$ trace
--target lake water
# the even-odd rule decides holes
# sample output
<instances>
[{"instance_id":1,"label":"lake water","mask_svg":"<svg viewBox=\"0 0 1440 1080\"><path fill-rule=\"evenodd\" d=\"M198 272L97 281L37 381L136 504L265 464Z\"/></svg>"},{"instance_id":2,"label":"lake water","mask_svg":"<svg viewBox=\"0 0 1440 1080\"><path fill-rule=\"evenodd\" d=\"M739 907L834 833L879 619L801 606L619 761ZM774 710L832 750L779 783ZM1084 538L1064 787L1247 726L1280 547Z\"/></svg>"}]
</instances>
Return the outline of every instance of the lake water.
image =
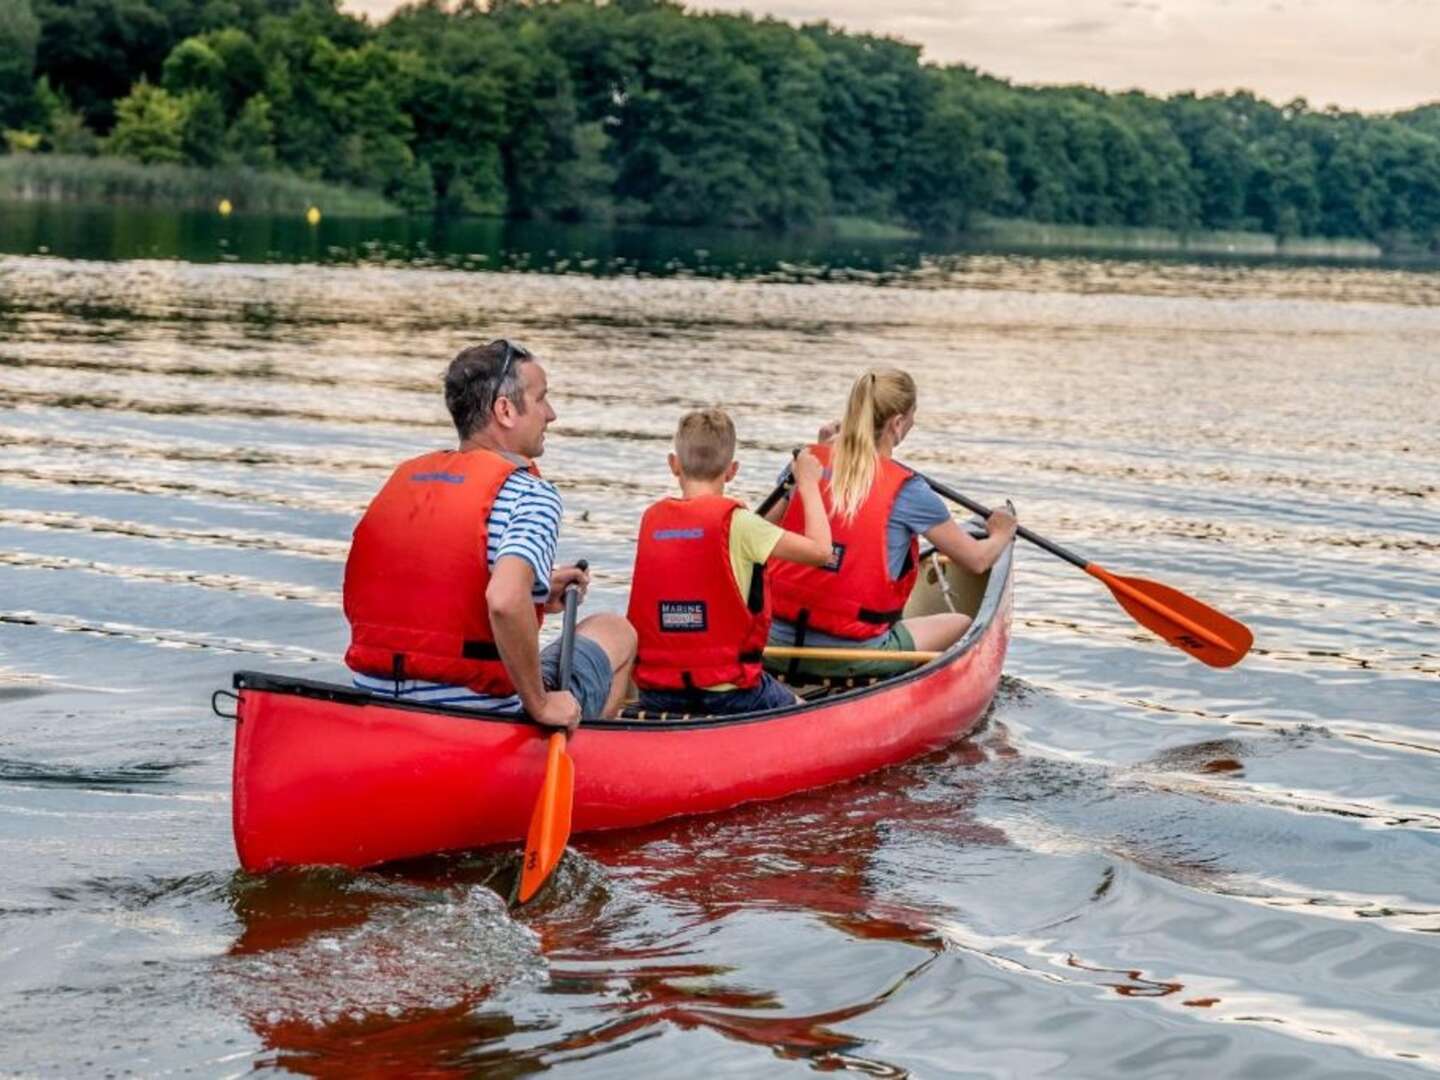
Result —
<instances>
[{"instance_id":1,"label":"lake water","mask_svg":"<svg viewBox=\"0 0 1440 1080\"><path fill-rule=\"evenodd\" d=\"M491 260L329 243L306 255L228 222L227 247L115 250L60 214L46 229L13 210L1 229L0 410L0 1073L51 1075L299 1073L313 1075L799 1075L821 1070L896 1077L1404 1077L1440 1073L1440 273L1420 270L983 254L938 257L907 245L741 255L748 240L672 235L652 264L596 256L594 238ZM741 430L739 494L758 499L793 445L838 411L851 378L870 363L899 363L918 377L922 411L903 457L984 502L1012 497L1030 527L1107 566L1187 590L1253 627L1257 648L1239 668L1215 672L1150 638L1090 578L1033 548L1019 550L1015 632L1004 682L985 729L944 752L836 789L630 833L579 838L539 904L511 914L493 887L513 869L513 852L483 852L370 873L239 874L229 834L230 729L207 705L237 667L337 679L346 636L338 592L350 528L395 461L451 439L437 378L458 346L505 334L545 359L559 416L542 463L567 500L562 554L592 561L595 607L622 610L637 514L666 489L666 441L682 408L723 402Z\"/></svg>"}]
</instances>

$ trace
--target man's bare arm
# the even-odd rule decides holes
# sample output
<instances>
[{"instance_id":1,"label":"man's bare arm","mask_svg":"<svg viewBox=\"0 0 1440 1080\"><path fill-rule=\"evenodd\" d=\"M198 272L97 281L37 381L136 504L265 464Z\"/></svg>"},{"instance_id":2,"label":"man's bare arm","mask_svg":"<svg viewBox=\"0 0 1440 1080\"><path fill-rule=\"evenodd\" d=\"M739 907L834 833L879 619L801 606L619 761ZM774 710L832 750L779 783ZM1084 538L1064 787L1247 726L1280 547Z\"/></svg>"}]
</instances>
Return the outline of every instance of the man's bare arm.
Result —
<instances>
[{"instance_id":1,"label":"man's bare arm","mask_svg":"<svg viewBox=\"0 0 1440 1080\"><path fill-rule=\"evenodd\" d=\"M548 692L544 686L539 661L538 627L531 592L535 575L529 563L515 556L502 556L495 564L486 593L486 601L497 648L526 713L538 722L547 726L573 728L579 721L579 704L567 691Z\"/></svg>"}]
</instances>

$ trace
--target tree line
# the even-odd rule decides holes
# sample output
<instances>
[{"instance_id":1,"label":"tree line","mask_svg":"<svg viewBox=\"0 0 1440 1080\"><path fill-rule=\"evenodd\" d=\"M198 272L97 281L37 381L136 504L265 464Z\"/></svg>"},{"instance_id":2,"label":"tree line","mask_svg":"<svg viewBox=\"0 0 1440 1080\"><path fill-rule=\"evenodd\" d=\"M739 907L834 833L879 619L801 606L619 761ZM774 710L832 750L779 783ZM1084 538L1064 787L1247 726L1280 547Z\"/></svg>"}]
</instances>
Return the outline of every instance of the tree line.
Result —
<instances>
[{"instance_id":1,"label":"tree line","mask_svg":"<svg viewBox=\"0 0 1440 1080\"><path fill-rule=\"evenodd\" d=\"M407 209L569 220L616 219L691 224L797 226L844 214L955 232L980 214L1066 224L1264 231L1286 236L1364 237L1388 244L1440 241L1440 104L1384 117L1263 101L1248 93L1170 96L1018 86L965 67L923 64L918 47L894 39L740 15L694 14L667 0L507 0L413 3L376 26L339 11L336 0L0 0L0 126L12 151L118 155L143 162L240 163L375 190Z\"/></svg>"}]
</instances>

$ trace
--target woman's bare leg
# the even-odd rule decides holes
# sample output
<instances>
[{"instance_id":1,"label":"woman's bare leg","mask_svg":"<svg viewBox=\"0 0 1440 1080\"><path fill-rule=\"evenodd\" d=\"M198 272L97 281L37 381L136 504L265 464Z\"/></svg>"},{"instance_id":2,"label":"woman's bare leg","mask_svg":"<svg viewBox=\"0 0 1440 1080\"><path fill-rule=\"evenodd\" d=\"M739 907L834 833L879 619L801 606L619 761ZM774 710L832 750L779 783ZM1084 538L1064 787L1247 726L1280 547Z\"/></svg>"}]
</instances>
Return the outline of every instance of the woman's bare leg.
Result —
<instances>
[{"instance_id":1,"label":"woman's bare leg","mask_svg":"<svg viewBox=\"0 0 1440 1080\"><path fill-rule=\"evenodd\" d=\"M901 625L909 632L915 643L915 649L925 651L941 651L958 641L964 634L971 624L971 616L955 613L941 613L909 618L902 621ZM882 658L884 653L877 653L877 658Z\"/></svg>"}]
</instances>

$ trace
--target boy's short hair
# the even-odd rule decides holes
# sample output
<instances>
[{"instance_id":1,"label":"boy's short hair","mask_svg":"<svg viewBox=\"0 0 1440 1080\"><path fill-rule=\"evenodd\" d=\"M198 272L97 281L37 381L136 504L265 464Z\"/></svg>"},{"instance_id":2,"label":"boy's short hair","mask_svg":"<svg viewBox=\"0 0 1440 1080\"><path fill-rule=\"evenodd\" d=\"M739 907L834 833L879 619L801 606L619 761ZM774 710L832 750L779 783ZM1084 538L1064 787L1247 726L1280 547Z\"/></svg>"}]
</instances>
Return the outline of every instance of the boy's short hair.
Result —
<instances>
[{"instance_id":1,"label":"boy's short hair","mask_svg":"<svg viewBox=\"0 0 1440 1080\"><path fill-rule=\"evenodd\" d=\"M735 427L729 415L720 407L690 411L680 418L675 437L675 450L683 475L698 480L714 480L722 476L734 457L736 442Z\"/></svg>"}]
</instances>

